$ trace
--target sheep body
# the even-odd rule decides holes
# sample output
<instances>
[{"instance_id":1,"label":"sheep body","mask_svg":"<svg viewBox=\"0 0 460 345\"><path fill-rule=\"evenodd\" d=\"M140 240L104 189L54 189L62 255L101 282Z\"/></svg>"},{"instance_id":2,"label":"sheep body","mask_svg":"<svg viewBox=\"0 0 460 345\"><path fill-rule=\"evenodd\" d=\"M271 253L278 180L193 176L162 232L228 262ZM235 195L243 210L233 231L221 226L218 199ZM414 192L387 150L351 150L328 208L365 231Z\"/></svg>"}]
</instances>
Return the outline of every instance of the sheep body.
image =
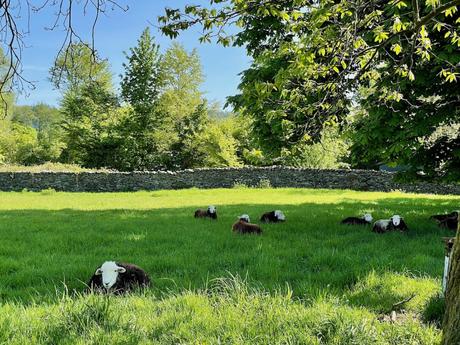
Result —
<instances>
[{"instance_id":1,"label":"sheep body","mask_svg":"<svg viewBox=\"0 0 460 345\"><path fill-rule=\"evenodd\" d=\"M434 215L430 216L430 219L434 219L440 222L444 221L447 219L453 218L457 219L458 217L459 212L458 211L454 211L448 214L442 214Z\"/></svg>"},{"instance_id":2,"label":"sheep body","mask_svg":"<svg viewBox=\"0 0 460 345\"><path fill-rule=\"evenodd\" d=\"M341 223L341 224L352 225L367 225L371 224L372 220L372 216L370 214L366 214L362 217L348 217L342 220Z\"/></svg>"},{"instance_id":3,"label":"sheep body","mask_svg":"<svg viewBox=\"0 0 460 345\"><path fill-rule=\"evenodd\" d=\"M232 229L235 232L242 234L248 234L252 233L260 235L262 233L262 229L258 225L249 223L242 219L240 219L235 223L233 224Z\"/></svg>"},{"instance_id":4,"label":"sheep body","mask_svg":"<svg viewBox=\"0 0 460 345\"><path fill-rule=\"evenodd\" d=\"M199 209L195 211L194 216L196 218L210 218L216 220L217 218L217 214L216 207L214 206L210 206L205 210Z\"/></svg>"},{"instance_id":5,"label":"sheep body","mask_svg":"<svg viewBox=\"0 0 460 345\"><path fill-rule=\"evenodd\" d=\"M272 223L283 222L285 221L285 217L282 211L278 210L275 210L275 211L266 212L261 216L260 221L267 223Z\"/></svg>"},{"instance_id":6,"label":"sheep body","mask_svg":"<svg viewBox=\"0 0 460 345\"><path fill-rule=\"evenodd\" d=\"M435 219L440 227L456 231L458 227L459 215L459 211L454 211L449 214L439 215L434 215L429 218L431 219Z\"/></svg>"},{"instance_id":7,"label":"sheep body","mask_svg":"<svg viewBox=\"0 0 460 345\"><path fill-rule=\"evenodd\" d=\"M87 285L90 291L108 292L112 292L116 294L122 294L131 291L136 288L144 288L150 286L150 279L147 273L141 268L133 264L113 262L105 262L102 266L97 269ZM112 268L118 268L119 272L112 275L113 280L110 286L104 284L104 272L100 271L105 268L103 266L108 266Z\"/></svg>"},{"instance_id":8,"label":"sheep body","mask_svg":"<svg viewBox=\"0 0 460 345\"><path fill-rule=\"evenodd\" d=\"M384 233L398 230L402 232L407 231L408 229L407 225L401 217L397 215L395 215L389 219L382 219L375 222L373 226L372 231L378 233Z\"/></svg>"}]
</instances>

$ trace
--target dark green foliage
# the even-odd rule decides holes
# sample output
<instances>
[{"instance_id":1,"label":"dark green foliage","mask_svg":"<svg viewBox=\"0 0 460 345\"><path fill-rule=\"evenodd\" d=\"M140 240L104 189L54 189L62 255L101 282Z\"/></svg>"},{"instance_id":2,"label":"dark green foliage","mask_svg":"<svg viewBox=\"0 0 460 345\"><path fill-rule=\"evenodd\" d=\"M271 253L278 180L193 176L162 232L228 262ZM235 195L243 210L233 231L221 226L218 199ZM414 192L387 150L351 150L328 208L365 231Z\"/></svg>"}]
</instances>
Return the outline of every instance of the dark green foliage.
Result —
<instances>
[{"instance_id":1,"label":"dark green foliage","mask_svg":"<svg viewBox=\"0 0 460 345\"><path fill-rule=\"evenodd\" d=\"M134 110L135 119L133 119L134 123L139 131L151 130L155 125L155 112L162 85L160 61L161 57L159 51L159 46L154 43L154 38L150 36L150 31L147 27L143 32L137 43L137 46L130 49L129 55L125 54L129 62L123 64L125 71L121 83L121 93L123 100L127 102Z\"/></svg>"},{"instance_id":2,"label":"dark green foliage","mask_svg":"<svg viewBox=\"0 0 460 345\"><path fill-rule=\"evenodd\" d=\"M123 119L123 115L118 108L118 101L116 96L103 85L97 82L92 82L82 86L76 91L71 91L67 92L62 102L62 110L64 117L62 128L65 134L64 139L66 143L66 147L62 153L61 160L70 163L77 163L89 168L114 167L116 160L117 149L119 145L119 138L118 129Z\"/></svg>"}]
</instances>

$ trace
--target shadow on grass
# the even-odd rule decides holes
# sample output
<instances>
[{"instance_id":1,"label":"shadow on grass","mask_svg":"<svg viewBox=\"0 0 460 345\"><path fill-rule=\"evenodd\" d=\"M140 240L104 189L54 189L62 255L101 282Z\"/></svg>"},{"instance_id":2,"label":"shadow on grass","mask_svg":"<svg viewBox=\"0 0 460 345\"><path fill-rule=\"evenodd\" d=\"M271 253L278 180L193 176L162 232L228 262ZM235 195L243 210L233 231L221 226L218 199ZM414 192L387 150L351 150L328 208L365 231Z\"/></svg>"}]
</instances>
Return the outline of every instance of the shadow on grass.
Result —
<instances>
[{"instance_id":1,"label":"shadow on grass","mask_svg":"<svg viewBox=\"0 0 460 345\"><path fill-rule=\"evenodd\" d=\"M443 268L443 248L441 237L448 235L448 231L440 229L428 219L429 215L456 208L456 200L427 200L390 198L367 202L355 200L332 203L306 203L299 205L260 204L218 205L219 220L215 221L193 219L193 212L197 207L168 208L148 210L122 210L83 211L68 209L54 211L38 210L0 211L0 296L2 300L17 300L27 302L55 297L55 292L64 290L63 283L71 290L81 291L95 269L106 259L139 264L152 276L154 293L205 288L212 279L226 276L230 273L249 277L249 283L258 284L269 290L284 289L288 283L295 295L302 298L324 293L346 295L352 304L363 305L379 310L383 310L419 288L425 291L421 299L414 301L414 308L435 291ZM411 230L406 234L394 233L378 235L371 232L369 227L339 225L339 221L346 216L358 215L371 211L375 218L385 218L395 214L403 215ZM239 214L248 212L254 222L263 212L277 208L283 210L288 218L285 224L263 224L263 236L239 236L231 232L231 225ZM369 278L372 273L376 275L375 281ZM407 286L398 291L397 286Z\"/></svg>"}]
</instances>

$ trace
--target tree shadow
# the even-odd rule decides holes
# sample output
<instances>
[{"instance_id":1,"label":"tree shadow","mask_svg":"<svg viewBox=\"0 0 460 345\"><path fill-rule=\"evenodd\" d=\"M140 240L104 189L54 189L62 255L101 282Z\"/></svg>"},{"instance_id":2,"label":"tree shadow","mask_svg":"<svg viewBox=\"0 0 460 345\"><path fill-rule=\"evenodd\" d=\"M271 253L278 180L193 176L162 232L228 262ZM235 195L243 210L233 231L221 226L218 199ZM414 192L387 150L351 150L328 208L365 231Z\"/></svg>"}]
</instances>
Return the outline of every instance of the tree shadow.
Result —
<instances>
[{"instance_id":1,"label":"tree shadow","mask_svg":"<svg viewBox=\"0 0 460 345\"><path fill-rule=\"evenodd\" d=\"M55 298L57 291L61 293L66 289L81 292L94 271L103 261L110 260L136 263L150 274L153 282L152 293L161 293L186 289L200 289L206 287L210 280L232 274L249 277L249 282L271 290L284 289L288 283L295 296L306 297L319 292L335 294L341 296L351 291L348 296L352 304L386 306L403 295L396 293L385 294L375 288L352 290L371 273L384 277L388 272L407 275L420 279L441 277L443 266L443 246L440 239L449 233L428 219L429 215L455 208L457 200L427 200L391 198L366 202L357 200L328 203L305 203L297 205L269 203L261 204L218 205L218 220L193 219L194 206L145 210L115 209L111 210L87 211L68 209L50 211L36 209L0 211L0 296L3 301L19 300L24 303ZM343 226L338 223L346 216L358 215L371 211L375 218L385 218L395 214L403 215L410 229L407 234L393 233L379 235L371 232L371 226ZM241 213L249 213L254 222L259 223L258 216L272 209L282 209L288 220L282 224L263 224L263 236L241 236L231 232L231 225ZM379 299L386 301L381 305Z\"/></svg>"}]
</instances>

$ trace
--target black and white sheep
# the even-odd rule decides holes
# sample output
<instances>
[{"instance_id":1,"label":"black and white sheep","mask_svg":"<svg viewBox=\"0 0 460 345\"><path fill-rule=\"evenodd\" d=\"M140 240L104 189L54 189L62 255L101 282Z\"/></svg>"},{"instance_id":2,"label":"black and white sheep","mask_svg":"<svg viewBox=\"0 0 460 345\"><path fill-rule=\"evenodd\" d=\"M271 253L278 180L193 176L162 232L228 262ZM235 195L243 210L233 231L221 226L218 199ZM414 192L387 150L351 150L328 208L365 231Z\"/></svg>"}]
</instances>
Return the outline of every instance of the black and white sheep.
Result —
<instances>
[{"instance_id":1,"label":"black and white sheep","mask_svg":"<svg viewBox=\"0 0 460 345\"><path fill-rule=\"evenodd\" d=\"M459 211L454 211L450 213L442 215L434 215L429 218L431 219L435 219L440 227L445 228L456 231L458 227L459 217Z\"/></svg>"},{"instance_id":2,"label":"black and white sheep","mask_svg":"<svg viewBox=\"0 0 460 345\"><path fill-rule=\"evenodd\" d=\"M280 210L276 210L274 211L266 212L261 216L260 221L267 223L271 223L284 222L286 218L285 217L284 213Z\"/></svg>"},{"instance_id":3,"label":"black and white sheep","mask_svg":"<svg viewBox=\"0 0 460 345\"><path fill-rule=\"evenodd\" d=\"M409 229L408 228L402 217L398 215L394 215L389 219L385 219L379 220L374 223L372 231L378 233L384 233L398 230L402 232L403 232Z\"/></svg>"},{"instance_id":4,"label":"black and white sheep","mask_svg":"<svg viewBox=\"0 0 460 345\"><path fill-rule=\"evenodd\" d=\"M237 218L239 218L237 222L233 224L232 229L232 231L241 234L255 234L259 235L262 233L262 229L256 224L254 224L250 223L250 220L248 215L243 215L239 217Z\"/></svg>"},{"instance_id":5,"label":"black and white sheep","mask_svg":"<svg viewBox=\"0 0 460 345\"><path fill-rule=\"evenodd\" d=\"M341 223L342 224L353 225L370 225L372 222L373 218L371 214L365 214L361 217L348 217L342 220Z\"/></svg>"},{"instance_id":6,"label":"black and white sheep","mask_svg":"<svg viewBox=\"0 0 460 345\"><path fill-rule=\"evenodd\" d=\"M131 291L137 288L144 288L150 286L150 279L147 273L142 269L134 264L122 263L111 261L106 261L95 271L88 284L88 289L91 291L120 294Z\"/></svg>"},{"instance_id":7,"label":"black and white sheep","mask_svg":"<svg viewBox=\"0 0 460 345\"><path fill-rule=\"evenodd\" d=\"M195 211L194 217L197 218L206 218L217 219L217 210L215 206L211 205L209 206L208 206L207 210L204 210L200 209Z\"/></svg>"}]
</instances>

